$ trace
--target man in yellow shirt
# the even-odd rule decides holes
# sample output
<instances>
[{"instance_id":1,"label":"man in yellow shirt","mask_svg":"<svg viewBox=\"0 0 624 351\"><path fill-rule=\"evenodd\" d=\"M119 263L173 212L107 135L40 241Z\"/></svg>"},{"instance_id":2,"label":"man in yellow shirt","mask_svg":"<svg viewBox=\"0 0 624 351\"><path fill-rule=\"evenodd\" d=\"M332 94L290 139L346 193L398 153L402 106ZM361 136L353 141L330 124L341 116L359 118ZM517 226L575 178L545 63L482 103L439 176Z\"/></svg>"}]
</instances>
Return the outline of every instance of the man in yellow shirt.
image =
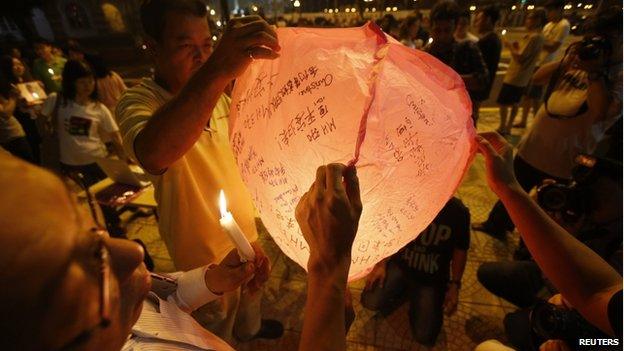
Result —
<instances>
[{"instance_id":1,"label":"man in yellow shirt","mask_svg":"<svg viewBox=\"0 0 624 351\"><path fill-rule=\"evenodd\" d=\"M259 16L231 19L218 46L213 50L213 41L207 21L205 4L198 0L151 0L141 5L141 19L148 48L154 59L155 73L153 78L147 78L124 94L117 105L116 112L126 151L135 160L150 174L156 190L155 195L158 206L160 233L178 270L188 270L208 264L220 262L234 246L219 225L218 193L223 188L228 201L228 208L256 251L255 276L246 288L235 291L214 304L199 309L194 315L200 323L229 342L234 338L245 340L255 337L280 337L283 328L278 321L260 320L259 310L260 294L255 292L268 278L270 262L258 244L252 200L240 176L228 139L229 98L223 94L225 87L243 71L253 59L272 59L278 57L279 47L275 31Z\"/></svg>"}]
</instances>

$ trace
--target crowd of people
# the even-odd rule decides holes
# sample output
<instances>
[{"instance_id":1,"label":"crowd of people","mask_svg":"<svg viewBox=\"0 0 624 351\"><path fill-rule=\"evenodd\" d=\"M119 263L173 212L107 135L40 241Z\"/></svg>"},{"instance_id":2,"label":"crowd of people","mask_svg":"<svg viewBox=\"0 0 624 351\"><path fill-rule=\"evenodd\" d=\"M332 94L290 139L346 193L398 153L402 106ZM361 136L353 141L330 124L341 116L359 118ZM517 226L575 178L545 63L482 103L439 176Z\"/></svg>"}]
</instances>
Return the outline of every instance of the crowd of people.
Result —
<instances>
[{"instance_id":1,"label":"crowd of people","mask_svg":"<svg viewBox=\"0 0 624 351\"><path fill-rule=\"evenodd\" d=\"M45 40L34 43L35 60L27 62L18 49L7 50L0 60L0 185L6 190L0 193L0 277L6 288L1 291L0 323L3 327L2 349L13 350L55 350L232 349L232 345L258 338L281 338L284 328L279 321L261 318L262 287L269 278L271 263L258 241L254 205L238 171L228 139L229 87L254 59L271 60L279 57L280 46L274 27L257 15L231 19L215 47L205 5L199 0L151 0L140 7L146 48L153 58L154 75L130 87L95 54L85 51L76 40L67 42L63 51ZM485 6L472 14L450 1L439 1L426 19L418 11L399 23L392 15L381 18L378 26L408 47L428 52L455 70L462 77L473 104L473 122L477 123L480 104L490 97L504 46L512 56L497 99L501 120L497 132L480 133L475 141L485 160L487 184L499 199L484 223L471 223L470 211L458 197L452 197L424 232L398 252L378 263L367 277L360 304L384 317L409 301L408 318L414 340L426 346L435 346L445 315L452 315L457 309L473 228L499 240L518 234L521 239L513 260L482 263L476 277L487 290L519 307L504 318L507 345L491 340L478 345L477 350L574 349L580 338L622 338L622 166L620 145L607 137L622 116L622 7L601 9L588 24L584 38L563 49L570 25L563 17L563 3L552 1L527 13L523 38L516 43L494 32L501 15L495 6ZM337 164L319 166L314 183L298 202L295 216L310 250L307 296L300 350L344 350L353 312L347 285L352 245L363 208L356 167ZM85 189L107 177L96 161L109 157L140 166L155 187L159 232L179 273L164 275L147 272L145 247L125 239L115 208L100 206L89 196L87 212L68 187L71 178ZM218 211L211 202L222 188L227 193L229 206L257 257L243 263L228 237L221 232ZM521 108L522 118L518 126L526 128L530 109L536 117L515 150L506 139ZM562 316L574 322L554 330L543 321ZM30 204L29 217L16 203Z\"/></svg>"}]
</instances>

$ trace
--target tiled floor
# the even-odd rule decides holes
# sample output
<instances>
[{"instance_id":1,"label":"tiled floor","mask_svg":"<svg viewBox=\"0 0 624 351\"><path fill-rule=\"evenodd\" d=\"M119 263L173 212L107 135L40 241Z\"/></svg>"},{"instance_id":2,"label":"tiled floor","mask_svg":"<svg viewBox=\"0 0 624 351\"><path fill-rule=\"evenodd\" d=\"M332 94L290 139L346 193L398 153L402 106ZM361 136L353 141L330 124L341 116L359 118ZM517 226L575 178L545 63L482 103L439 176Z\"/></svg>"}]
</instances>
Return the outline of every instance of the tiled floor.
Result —
<instances>
[{"instance_id":1,"label":"tiled floor","mask_svg":"<svg viewBox=\"0 0 624 351\"><path fill-rule=\"evenodd\" d=\"M518 240L508 236L507 242L501 242L479 232L473 232L466 270L463 277L458 310L453 316L445 319L443 329L433 350L470 350L481 341L492 338L504 339L502 320L505 313L512 311L513 307L485 290L477 281L476 274L479 263L509 258ZM280 351L296 350L301 330L306 287L304 271L280 252L267 233L262 232L261 241L273 263L273 269L264 293L263 308L264 317L280 320L285 326L285 335L277 341L256 341L236 346L240 350L263 350ZM363 286L363 280L349 284L357 316L347 336L348 349L361 351L384 350L427 350L415 342L410 336L406 304L386 318L379 317L360 306L359 299ZM497 197L486 186L483 158L477 157L457 192L462 201L469 207L473 221L483 221ZM146 243L159 271L172 271L173 265L159 236L154 217L131 219L127 223L130 238L140 238ZM494 130L498 122L498 110L482 109L479 125L479 131ZM519 135L509 137L512 141L517 142ZM513 130L517 135L524 130Z\"/></svg>"}]
</instances>

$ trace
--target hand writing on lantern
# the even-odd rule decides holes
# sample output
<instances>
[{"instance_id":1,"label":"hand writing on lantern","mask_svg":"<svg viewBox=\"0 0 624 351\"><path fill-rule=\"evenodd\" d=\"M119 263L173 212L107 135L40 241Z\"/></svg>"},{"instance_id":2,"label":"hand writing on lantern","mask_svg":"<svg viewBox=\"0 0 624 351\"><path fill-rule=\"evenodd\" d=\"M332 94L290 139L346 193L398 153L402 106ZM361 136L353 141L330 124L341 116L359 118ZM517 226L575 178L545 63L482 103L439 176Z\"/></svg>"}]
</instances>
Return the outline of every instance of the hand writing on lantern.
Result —
<instances>
[{"instance_id":1,"label":"hand writing on lantern","mask_svg":"<svg viewBox=\"0 0 624 351\"><path fill-rule=\"evenodd\" d=\"M347 167L341 164L328 164L330 165L318 167L315 181L309 190L301 198L296 209L296 218L301 228L304 237L310 247L310 257L308 263L308 269L331 270L340 267L350 267L351 249L358 228L358 224L362 209L359 186L359 181L354 167Z\"/></svg>"}]
</instances>

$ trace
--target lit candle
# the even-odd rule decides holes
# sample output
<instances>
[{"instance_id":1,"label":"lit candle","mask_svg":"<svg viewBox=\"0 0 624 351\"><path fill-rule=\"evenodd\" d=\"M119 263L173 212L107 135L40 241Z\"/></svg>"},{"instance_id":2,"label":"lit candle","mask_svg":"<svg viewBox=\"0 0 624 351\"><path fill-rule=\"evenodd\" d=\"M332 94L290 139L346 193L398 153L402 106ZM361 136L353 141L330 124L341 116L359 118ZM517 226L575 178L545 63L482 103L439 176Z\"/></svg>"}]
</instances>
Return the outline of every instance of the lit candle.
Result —
<instances>
[{"instance_id":1,"label":"lit candle","mask_svg":"<svg viewBox=\"0 0 624 351\"><path fill-rule=\"evenodd\" d=\"M255 253L249 242L234 219L231 213L227 209L227 205L225 196L222 189L220 193L219 205L221 214L220 223L221 226L228 235L236 247L241 258L241 262L253 261L255 258Z\"/></svg>"}]
</instances>

